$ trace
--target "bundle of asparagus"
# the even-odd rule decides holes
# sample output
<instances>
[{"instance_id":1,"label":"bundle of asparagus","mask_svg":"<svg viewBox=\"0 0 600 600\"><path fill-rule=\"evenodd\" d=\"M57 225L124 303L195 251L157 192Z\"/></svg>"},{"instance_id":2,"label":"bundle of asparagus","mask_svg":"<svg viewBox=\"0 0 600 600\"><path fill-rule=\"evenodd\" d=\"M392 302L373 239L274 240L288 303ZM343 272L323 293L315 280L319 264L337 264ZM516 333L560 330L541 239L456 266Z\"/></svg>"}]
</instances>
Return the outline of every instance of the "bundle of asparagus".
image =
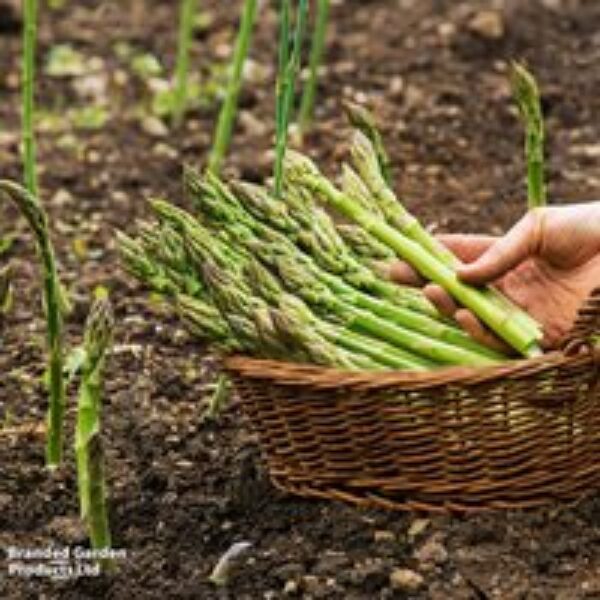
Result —
<instances>
[{"instance_id":1,"label":"bundle of asparagus","mask_svg":"<svg viewBox=\"0 0 600 600\"><path fill-rule=\"evenodd\" d=\"M137 237L117 234L125 269L149 287L170 299L175 310L191 332L222 353L241 352L255 356L299 361L353 370L405 369L423 371L446 365L493 365L509 357L481 345L438 313L420 291L387 282L378 276L372 260L404 258L431 280L443 285L523 356L538 354L539 327L526 315L507 302L495 289L479 290L462 284L455 275L456 258L437 244L396 199L384 177L382 154L366 136L355 114L357 128L352 151L353 167L344 166L341 191L325 178L308 158L289 150L286 154L282 193L279 199L265 187L242 182L226 183L210 172L202 176L190 169L185 170L185 187L199 214L193 215L162 199L150 203L157 222L139 222ZM355 224L337 224L315 199L330 203Z\"/></svg>"}]
</instances>

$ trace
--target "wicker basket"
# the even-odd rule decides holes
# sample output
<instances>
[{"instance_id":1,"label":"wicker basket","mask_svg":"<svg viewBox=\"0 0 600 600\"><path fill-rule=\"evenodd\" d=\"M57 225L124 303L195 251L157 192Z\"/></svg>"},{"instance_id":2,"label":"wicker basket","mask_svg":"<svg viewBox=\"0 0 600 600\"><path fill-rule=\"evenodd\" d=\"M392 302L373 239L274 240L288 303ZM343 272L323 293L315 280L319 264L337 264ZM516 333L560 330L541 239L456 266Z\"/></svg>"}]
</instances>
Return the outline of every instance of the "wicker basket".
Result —
<instances>
[{"instance_id":1,"label":"wicker basket","mask_svg":"<svg viewBox=\"0 0 600 600\"><path fill-rule=\"evenodd\" d=\"M273 483L279 488L301 496L343 500L365 506L436 511L470 511L493 508L533 507L551 501L575 501L600 487L600 348L589 341L600 332L600 287L585 305L564 349L541 357L491 368L446 368L433 373L349 373L310 366L237 357L230 358L225 365L233 378L243 409L258 435Z\"/></svg>"}]
</instances>

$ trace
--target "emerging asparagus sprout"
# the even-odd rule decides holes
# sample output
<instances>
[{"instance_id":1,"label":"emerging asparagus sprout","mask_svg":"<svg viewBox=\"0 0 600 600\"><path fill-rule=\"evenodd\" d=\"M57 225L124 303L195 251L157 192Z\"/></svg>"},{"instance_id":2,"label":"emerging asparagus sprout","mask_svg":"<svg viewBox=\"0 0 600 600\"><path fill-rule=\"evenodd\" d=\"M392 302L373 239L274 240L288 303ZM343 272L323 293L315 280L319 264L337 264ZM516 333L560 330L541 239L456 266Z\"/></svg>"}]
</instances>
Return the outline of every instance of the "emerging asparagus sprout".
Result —
<instances>
[{"instance_id":1,"label":"emerging asparagus sprout","mask_svg":"<svg viewBox=\"0 0 600 600\"><path fill-rule=\"evenodd\" d=\"M209 169L217 174L220 170L231 138L242 80L243 70L248 53L258 7L258 0L246 0L245 2L238 35L235 46L230 76L223 104L220 113L215 134L215 138L209 161Z\"/></svg>"},{"instance_id":2,"label":"emerging asparagus sprout","mask_svg":"<svg viewBox=\"0 0 600 600\"><path fill-rule=\"evenodd\" d=\"M544 143L545 137L543 116L539 88L533 75L521 64L513 61L510 71L510 77L514 97L525 128L525 153L527 165L527 189L528 205L530 209L546 205L546 193L544 175Z\"/></svg>"},{"instance_id":3,"label":"emerging asparagus sprout","mask_svg":"<svg viewBox=\"0 0 600 600\"><path fill-rule=\"evenodd\" d=\"M304 88L300 106L298 122L299 120L300 131L305 132L308 128L313 118L315 98L317 89L320 68L324 52L330 4L330 0L318 0L317 3L314 32L312 38L311 48L309 62L309 76Z\"/></svg>"},{"instance_id":4,"label":"emerging asparagus sprout","mask_svg":"<svg viewBox=\"0 0 600 600\"><path fill-rule=\"evenodd\" d=\"M101 414L102 376L106 354L111 341L114 324L111 306L107 299L98 299L93 304L87 320L84 341L85 358L82 368L78 404L75 447L77 467L78 487L81 517L87 525L92 547L98 550L111 547L111 538L106 505L106 486L104 470L104 456L101 435L100 418ZM108 561L104 566L111 566Z\"/></svg>"},{"instance_id":5,"label":"emerging asparagus sprout","mask_svg":"<svg viewBox=\"0 0 600 600\"><path fill-rule=\"evenodd\" d=\"M187 97L188 77L191 46L193 36L194 24L194 19L196 10L197 0L181 0L180 5L179 20L178 43L177 55L175 73L175 85L173 99L173 121L176 126L180 126L187 107Z\"/></svg>"},{"instance_id":6,"label":"emerging asparagus sprout","mask_svg":"<svg viewBox=\"0 0 600 600\"><path fill-rule=\"evenodd\" d=\"M63 347L63 310L65 301L58 276L54 249L49 236L46 213L36 197L24 188L13 182L0 179L0 195L4 194L8 198L16 205L27 221L34 235L43 271L44 304L47 329L48 357L49 406L47 420L46 462L48 467L53 468L58 466L62 459L65 398L65 387L63 373L64 352Z\"/></svg>"}]
</instances>

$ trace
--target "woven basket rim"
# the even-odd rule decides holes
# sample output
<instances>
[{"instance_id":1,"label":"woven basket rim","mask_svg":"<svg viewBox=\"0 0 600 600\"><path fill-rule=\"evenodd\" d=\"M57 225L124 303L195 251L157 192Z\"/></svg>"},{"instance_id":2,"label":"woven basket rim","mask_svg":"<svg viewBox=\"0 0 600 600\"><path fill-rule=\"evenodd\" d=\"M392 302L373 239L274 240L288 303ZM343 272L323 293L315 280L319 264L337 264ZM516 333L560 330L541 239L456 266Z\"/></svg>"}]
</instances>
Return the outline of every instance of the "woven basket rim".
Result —
<instances>
[{"instance_id":1,"label":"woven basket rim","mask_svg":"<svg viewBox=\"0 0 600 600\"><path fill-rule=\"evenodd\" d=\"M373 388L380 388L401 386L417 390L423 390L441 385L462 384L481 384L504 377L522 377L561 366L591 363L600 364L600 347L592 348L584 346L584 350L570 356L561 351L554 351L535 358L518 360L491 366L477 367L448 366L425 372L403 371L396 370L386 371L348 371L314 365L267 359L259 359L241 355L236 355L225 359L224 365L227 370L232 371L251 379L268 379L274 383L322 388L345 386Z\"/></svg>"}]
</instances>

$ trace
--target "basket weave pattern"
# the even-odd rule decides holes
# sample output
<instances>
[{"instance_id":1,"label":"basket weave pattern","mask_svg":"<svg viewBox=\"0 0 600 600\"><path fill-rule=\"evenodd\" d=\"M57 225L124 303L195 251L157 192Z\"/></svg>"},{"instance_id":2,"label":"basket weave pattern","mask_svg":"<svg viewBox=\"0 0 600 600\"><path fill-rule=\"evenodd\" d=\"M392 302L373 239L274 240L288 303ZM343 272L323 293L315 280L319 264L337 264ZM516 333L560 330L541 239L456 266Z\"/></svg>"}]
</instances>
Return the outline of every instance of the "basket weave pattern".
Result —
<instances>
[{"instance_id":1,"label":"basket weave pattern","mask_svg":"<svg viewBox=\"0 0 600 600\"><path fill-rule=\"evenodd\" d=\"M385 373L348 373L319 367L237 357L228 360L226 366L233 379L241 404L257 433L273 484L284 490L301 496L344 500L365 506L436 511L470 511L491 508L531 507L555 500L574 501L600 487L600 347L591 343L592 336L600 335L600 287L584 306L563 351L491 368L449 368L430 373L391 372Z\"/></svg>"}]
</instances>

